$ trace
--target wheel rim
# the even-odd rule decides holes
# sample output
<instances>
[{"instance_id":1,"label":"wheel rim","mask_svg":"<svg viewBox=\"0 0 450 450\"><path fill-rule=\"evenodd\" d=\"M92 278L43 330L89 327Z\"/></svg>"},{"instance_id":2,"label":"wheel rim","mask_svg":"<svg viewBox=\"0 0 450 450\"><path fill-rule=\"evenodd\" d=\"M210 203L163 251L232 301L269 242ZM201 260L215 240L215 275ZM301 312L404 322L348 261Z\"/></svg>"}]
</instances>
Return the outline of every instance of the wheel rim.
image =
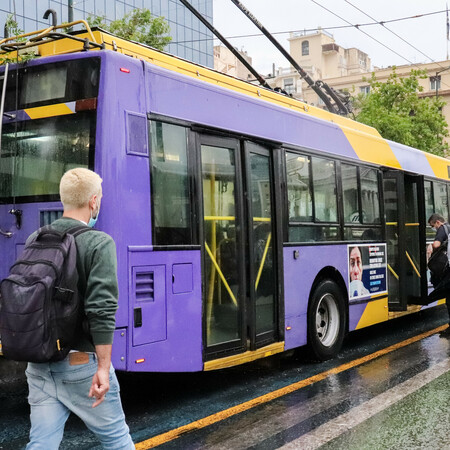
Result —
<instances>
[{"instance_id":1,"label":"wheel rim","mask_svg":"<svg viewBox=\"0 0 450 450\"><path fill-rule=\"evenodd\" d=\"M317 336L322 345L326 347L331 347L335 342L339 333L339 312L336 299L332 294L326 293L321 298L318 303L316 311L316 330Z\"/></svg>"}]
</instances>

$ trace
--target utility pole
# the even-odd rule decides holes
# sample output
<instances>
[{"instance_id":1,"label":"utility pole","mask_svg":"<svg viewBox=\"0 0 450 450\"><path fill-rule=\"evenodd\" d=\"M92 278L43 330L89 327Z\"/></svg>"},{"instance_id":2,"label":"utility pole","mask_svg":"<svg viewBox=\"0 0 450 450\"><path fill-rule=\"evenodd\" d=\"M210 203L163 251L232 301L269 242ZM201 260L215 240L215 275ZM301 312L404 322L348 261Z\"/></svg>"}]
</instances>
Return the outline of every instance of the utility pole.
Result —
<instances>
[{"instance_id":1,"label":"utility pole","mask_svg":"<svg viewBox=\"0 0 450 450\"><path fill-rule=\"evenodd\" d=\"M68 23L73 22L73 0L68 0Z\"/></svg>"}]
</instances>

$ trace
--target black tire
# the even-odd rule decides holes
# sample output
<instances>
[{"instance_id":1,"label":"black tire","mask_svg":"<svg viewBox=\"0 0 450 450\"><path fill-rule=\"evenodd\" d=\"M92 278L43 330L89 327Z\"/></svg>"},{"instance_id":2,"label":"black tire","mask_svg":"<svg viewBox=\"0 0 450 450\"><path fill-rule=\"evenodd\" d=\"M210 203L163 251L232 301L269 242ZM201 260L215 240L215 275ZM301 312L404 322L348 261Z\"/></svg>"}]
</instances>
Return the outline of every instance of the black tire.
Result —
<instances>
[{"instance_id":1,"label":"black tire","mask_svg":"<svg viewBox=\"0 0 450 450\"><path fill-rule=\"evenodd\" d=\"M308 324L308 346L312 357L317 360L322 361L335 357L340 350L346 333L347 315L346 303L342 291L334 281L330 280L323 280L316 286L310 300L308 307L307 326Z\"/></svg>"}]
</instances>

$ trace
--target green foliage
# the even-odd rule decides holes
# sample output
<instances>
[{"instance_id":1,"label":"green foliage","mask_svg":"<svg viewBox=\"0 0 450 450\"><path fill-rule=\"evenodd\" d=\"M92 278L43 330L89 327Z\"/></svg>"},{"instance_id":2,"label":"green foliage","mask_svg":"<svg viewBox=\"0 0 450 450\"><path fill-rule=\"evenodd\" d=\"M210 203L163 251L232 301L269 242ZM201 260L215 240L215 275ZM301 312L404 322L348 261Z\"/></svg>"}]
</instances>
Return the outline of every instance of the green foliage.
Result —
<instances>
[{"instance_id":1,"label":"green foliage","mask_svg":"<svg viewBox=\"0 0 450 450\"><path fill-rule=\"evenodd\" d=\"M124 39L135 41L148 45L159 50L163 50L171 42L172 38L167 35L171 29L166 21L163 17L154 17L148 9L135 9L120 19L113 21L109 24L106 24L105 17L88 17L87 20L90 26L98 26Z\"/></svg>"},{"instance_id":2,"label":"green foliage","mask_svg":"<svg viewBox=\"0 0 450 450\"><path fill-rule=\"evenodd\" d=\"M410 77L400 77L394 68L386 82L378 82L373 72L371 79L363 79L370 84L370 91L368 95L360 94L352 99L355 110L359 111L355 116L355 120L374 127L379 131L383 138L391 140L441 156L445 156L450 148L443 138L449 135L447 122L441 111L445 103L441 97L419 97L419 93L424 91L418 80L428 78L426 70L411 70Z\"/></svg>"},{"instance_id":3,"label":"green foliage","mask_svg":"<svg viewBox=\"0 0 450 450\"><path fill-rule=\"evenodd\" d=\"M30 49L29 51L15 51L10 53L4 57L0 56L0 65L3 65L7 63L23 63L35 58L36 56L33 50ZM22 34L25 32L19 28L17 21L15 21L11 13L7 18L5 26L8 31L10 37L17 36ZM21 37L14 42L22 42L26 41L26 37Z\"/></svg>"}]
</instances>

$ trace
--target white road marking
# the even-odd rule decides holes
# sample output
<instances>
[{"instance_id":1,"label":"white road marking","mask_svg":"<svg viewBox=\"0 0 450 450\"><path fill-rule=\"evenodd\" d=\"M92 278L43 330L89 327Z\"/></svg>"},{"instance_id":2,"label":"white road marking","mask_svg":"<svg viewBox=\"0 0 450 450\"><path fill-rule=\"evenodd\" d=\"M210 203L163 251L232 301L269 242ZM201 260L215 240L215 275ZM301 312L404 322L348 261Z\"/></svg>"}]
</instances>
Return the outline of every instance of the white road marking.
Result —
<instances>
[{"instance_id":1,"label":"white road marking","mask_svg":"<svg viewBox=\"0 0 450 450\"><path fill-rule=\"evenodd\" d=\"M404 382L392 388L364 403L307 433L285 445L280 449L291 450L313 450L323 445L355 427L380 412L388 408L404 398L418 390L450 370L450 359L447 359L418 374Z\"/></svg>"}]
</instances>

